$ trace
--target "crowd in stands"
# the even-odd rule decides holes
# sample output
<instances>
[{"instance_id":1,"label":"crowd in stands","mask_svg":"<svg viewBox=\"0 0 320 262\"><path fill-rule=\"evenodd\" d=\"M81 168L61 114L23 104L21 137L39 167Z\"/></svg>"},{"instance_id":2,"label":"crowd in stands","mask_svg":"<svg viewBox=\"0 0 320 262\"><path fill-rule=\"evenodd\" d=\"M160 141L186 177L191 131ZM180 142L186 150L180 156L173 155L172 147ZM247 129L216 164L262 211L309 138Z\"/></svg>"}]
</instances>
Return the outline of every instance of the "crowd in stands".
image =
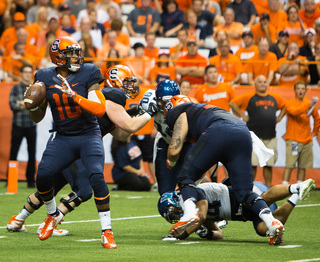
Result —
<instances>
[{"instance_id":1,"label":"crowd in stands","mask_svg":"<svg viewBox=\"0 0 320 262\"><path fill-rule=\"evenodd\" d=\"M320 38L320 8L316 0L271 0L267 1L251 0L188 0L72 0L9 0L0 2L0 51L2 68L1 81L20 81L20 69L22 65L31 64L35 70L52 65L49 58L49 47L55 37L70 35L81 43L86 62L94 63L105 73L107 62L127 64L133 70L141 83L153 85L166 77L180 81L186 79L193 85L200 85L204 83L204 68L209 64L216 65L218 72L224 81L231 84L252 84L255 76L262 74L266 77L269 85L291 86L297 80L306 81L308 84L318 86L320 78L317 62L320 58L317 43ZM170 38L177 42L170 47L165 41ZM131 11L125 11L131 6Z\"/></svg>"}]
</instances>

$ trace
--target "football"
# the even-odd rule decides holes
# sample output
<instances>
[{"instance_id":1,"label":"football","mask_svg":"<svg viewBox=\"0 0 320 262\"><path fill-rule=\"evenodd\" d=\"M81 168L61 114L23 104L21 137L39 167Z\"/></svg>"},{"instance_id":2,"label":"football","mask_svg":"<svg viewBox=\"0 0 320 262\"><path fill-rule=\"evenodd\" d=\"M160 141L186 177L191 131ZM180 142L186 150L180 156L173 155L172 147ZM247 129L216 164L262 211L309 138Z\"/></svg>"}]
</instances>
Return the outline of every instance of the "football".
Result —
<instances>
[{"instance_id":1,"label":"football","mask_svg":"<svg viewBox=\"0 0 320 262\"><path fill-rule=\"evenodd\" d=\"M42 82L36 82L29 87L25 94L24 99L24 103L27 110L35 108L41 104L46 97L46 87L44 83Z\"/></svg>"}]
</instances>

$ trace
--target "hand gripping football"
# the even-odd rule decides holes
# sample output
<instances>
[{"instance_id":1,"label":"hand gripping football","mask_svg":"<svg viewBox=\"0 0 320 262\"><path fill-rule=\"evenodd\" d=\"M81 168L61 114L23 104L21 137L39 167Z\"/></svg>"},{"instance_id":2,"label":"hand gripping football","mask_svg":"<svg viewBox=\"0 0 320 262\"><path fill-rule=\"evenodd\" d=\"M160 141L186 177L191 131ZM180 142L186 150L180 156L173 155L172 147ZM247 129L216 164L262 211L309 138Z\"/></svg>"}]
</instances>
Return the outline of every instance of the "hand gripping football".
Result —
<instances>
[{"instance_id":1,"label":"hand gripping football","mask_svg":"<svg viewBox=\"0 0 320 262\"><path fill-rule=\"evenodd\" d=\"M24 97L24 102L25 106L28 110L33 109L37 107L43 102L46 97L46 87L44 83L42 82L37 82L33 84L29 86L29 87L26 91Z\"/></svg>"}]
</instances>

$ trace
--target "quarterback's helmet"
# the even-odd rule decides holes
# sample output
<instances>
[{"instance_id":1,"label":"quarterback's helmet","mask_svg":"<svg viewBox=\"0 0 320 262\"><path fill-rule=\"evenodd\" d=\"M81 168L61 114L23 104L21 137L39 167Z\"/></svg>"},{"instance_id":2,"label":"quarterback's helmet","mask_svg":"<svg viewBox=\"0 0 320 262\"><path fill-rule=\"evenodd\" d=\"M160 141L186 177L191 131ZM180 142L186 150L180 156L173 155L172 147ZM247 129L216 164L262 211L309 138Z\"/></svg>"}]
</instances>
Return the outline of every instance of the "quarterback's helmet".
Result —
<instances>
[{"instance_id":1,"label":"quarterback's helmet","mask_svg":"<svg viewBox=\"0 0 320 262\"><path fill-rule=\"evenodd\" d=\"M72 38L68 36L62 36L53 41L51 45L49 53L50 53L51 62L55 64L59 67L63 67L63 66L67 67L70 71L75 72L79 70L84 61L84 59L82 56L82 49L78 42ZM76 59L76 62L72 63L71 64L71 59Z\"/></svg>"},{"instance_id":2,"label":"quarterback's helmet","mask_svg":"<svg viewBox=\"0 0 320 262\"><path fill-rule=\"evenodd\" d=\"M166 103L164 110L165 115L167 115L168 111L173 108L177 106L185 103L192 102L190 98L188 96L182 95L177 95L173 97Z\"/></svg>"},{"instance_id":3,"label":"quarterback's helmet","mask_svg":"<svg viewBox=\"0 0 320 262\"><path fill-rule=\"evenodd\" d=\"M115 65L111 67L110 67L105 74L105 85L120 89L125 93L128 98L132 98L133 99L138 95L139 91L139 87L135 84L137 81L137 79L133 74L132 70L128 67L124 65Z\"/></svg>"},{"instance_id":4,"label":"quarterback's helmet","mask_svg":"<svg viewBox=\"0 0 320 262\"><path fill-rule=\"evenodd\" d=\"M179 197L176 191L168 191L170 192L163 193L160 198L158 202L158 210L161 216L165 218L169 223L175 223L179 221L181 216L183 215L183 212L181 207L179 203Z\"/></svg>"}]
</instances>

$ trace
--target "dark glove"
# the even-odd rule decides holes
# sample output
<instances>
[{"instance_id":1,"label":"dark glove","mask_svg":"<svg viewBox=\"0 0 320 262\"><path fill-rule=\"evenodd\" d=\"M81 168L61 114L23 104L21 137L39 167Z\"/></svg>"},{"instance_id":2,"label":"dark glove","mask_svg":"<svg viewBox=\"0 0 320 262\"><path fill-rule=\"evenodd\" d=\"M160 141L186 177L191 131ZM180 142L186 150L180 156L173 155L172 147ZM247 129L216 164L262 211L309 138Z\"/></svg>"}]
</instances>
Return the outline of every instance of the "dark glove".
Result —
<instances>
[{"instance_id":1,"label":"dark glove","mask_svg":"<svg viewBox=\"0 0 320 262\"><path fill-rule=\"evenodd\" d=\"M145 112L149 114L151 117L155 116L158 112L159 110L158 105L156 101L157 100L154 100L150 101L148 108Z\"/></svg>"}]
</instances>

